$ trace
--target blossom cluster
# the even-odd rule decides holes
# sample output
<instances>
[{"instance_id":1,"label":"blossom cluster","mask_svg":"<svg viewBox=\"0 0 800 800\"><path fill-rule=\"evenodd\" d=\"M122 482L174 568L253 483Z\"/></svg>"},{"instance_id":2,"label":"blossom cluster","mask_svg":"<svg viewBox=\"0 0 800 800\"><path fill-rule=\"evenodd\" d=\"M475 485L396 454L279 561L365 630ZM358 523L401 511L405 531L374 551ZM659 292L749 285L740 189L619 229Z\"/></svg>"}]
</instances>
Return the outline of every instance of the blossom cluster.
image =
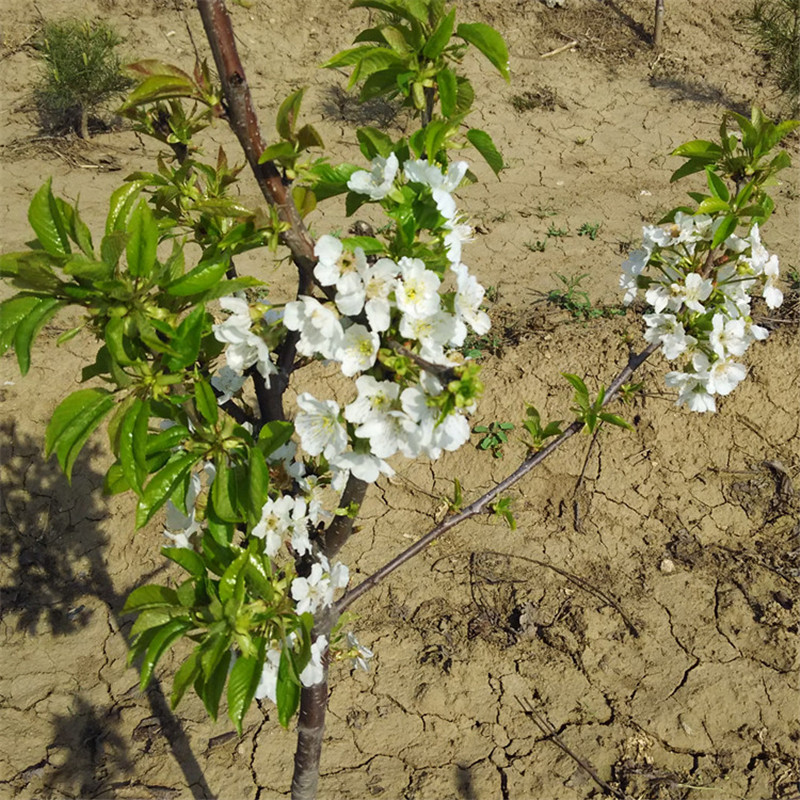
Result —
<instances>
[{"instance_id":1,"label":"blossom cluster","mask_svg":"<svg viewBox=\"0 0 800 800\"><path fill-rule=\"evenodd\" d=\"M215 338L225 344L225 363L211 379L221 405L241 392L244 372L254 365L268 386L277 369L270 346L281 337L274 335L279 325L297 333L297 354L337 364L344 376L354 379L356 396L342 406L334 399L319 400L306 391L298 395L294 427L300 444L291 441L267 457L270 473L270 494L248 535L263 542L263 552L271 559L305 560L304 574L291 578L285 589L297 615L317 613L332 603L335 591L348 585L349 571L341 562L331 565L315 548L309 533L332 518L331 494L336 505L350 474L368 483L393 472L386 460L398 453L410 458L424 455L433 459L466 443L471 431L466 416L475 407L471 393L459 394L460 401L446 403L456 371L466 361L460 351L470 330L481 336L491 327L488 316L481 308L485 291L462 261L463 246L471 240L472 229L459 214L452 194L467 173L467 163L457 162L444 171L425 160L409 160L401 167L396 155L374 159L370 170L355 172L347 187L390 209L410 200L416 208L424 207L428 240L407 256L371 255L333 235L321 235L316 242L314 278L326 297L301 296L281 309L272 308L263 316L242 297L224 297L219 304L230 315L212 327ZM180 546L192 546L192 535L201 529L194 507L201 490L200 476L194 476L186 498L187 516L170 509L168 535ZM256 696L274 699L282 647L293 646L291 639L270 644ZM305 686L322 680L322 657L329 643L320 636L312 647L311 659L299 678ZM364 667L371 653L349 634L346 647L356 666ZM206 471L206 485L214 480L213 468ZM397 358L409 359L398 369Z\"/></svg>"},{"instance_id":2,"label":"blossom cluster","mask_svg":"<svg viewBox=\"0 0 800 800\"><path fill-rule=\"evenodd\" d=\"M746 367L737 361L753 342L767 339L767 329L754 323L751 316L751 292L759 286L767 306L772 309L779 307L784 297L777 285L779 273L777 256L768 252L761 242L758 224L753 224L747 236L729 235L717 249L710 246L723 218L714 219L706 214L689 215L678 211L672 224L643 227L643 246L632 253L623 264L620 285L625 291L624 303L634 302L642 289L652 312L644 314L646 341L660 344L664 355L669 361L682 360L684 369L669 372L665 379L667 386L678 390L678 404L699 412L716 410L715 395L728 396L746 376Z\"/></svg>"},{"instance_id":3,"label":"blossom cluster","mask_svg":"<svg viewBox=\"0 0 800 800\"><path fill-rule=\"evenodd\" d=\"M472 408L457 409L443 418L431 400L445 389L435 370L421 369L417 380L401 383L385 376L380 364L380 348L399 342L426 367L447 369L464 362L457 349L463 345L469 329L481 336L491 327L488 316L481 308L485 291L461 260L463 245L471 239L472 230L459 215L451 193L461 182L467 170L466 162L456 162L445 172L425 160L407 160L401 173L396 155L373 160L372 170L353 173L347 186L375 201L390 198L401 182L415 187L433 202L441 220L434 231L446 256L450 280L416 257L368 257L360 246L348 252L340 238L324 234L317 240L315 252L318 261L313 274L321 287L331 287L332 306L307 295L285 305L284 323L289 330L299 332L298 353L338 363L344 376L356 378L357 397L343 408L334 400L318 400L308 392L299 395L295 427L305 451L370 483L391 470L385 460L398 452L410 458L422 455L434 459L461 446L469 438L469 426L465 416Z\"/></svg>"}]
</instances>

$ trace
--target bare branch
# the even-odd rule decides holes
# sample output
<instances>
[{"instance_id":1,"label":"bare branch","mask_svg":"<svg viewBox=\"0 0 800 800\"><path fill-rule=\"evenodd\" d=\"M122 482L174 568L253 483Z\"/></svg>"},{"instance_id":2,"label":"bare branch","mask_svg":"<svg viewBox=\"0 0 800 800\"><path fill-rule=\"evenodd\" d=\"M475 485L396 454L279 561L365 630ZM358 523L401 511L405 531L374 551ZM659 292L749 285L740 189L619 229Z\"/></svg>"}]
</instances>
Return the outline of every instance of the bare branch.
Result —
<instances>
[{"instance_id":1,"label":"bare branch","mask_svg":"<svg viewBox=\"0 0 800 800\"><path fill-rule=\"evenodd\" d=\"M425 549L433 541L465 520L485 512L493 502L504 492L537 466L583 427L583 422L575 421L556 439L544 448L525 459L517 469L489 491L464 509L448 517L404 551L395 557L353 589L346 593L335 605L337 612L341 613L363 594L377 585L396 569ZM655 342L638 354L631 354L626 366L611 383L602 404L606 405L614 399L621 387L641 364L660 346Z\"/></svg>"}]
</instances>

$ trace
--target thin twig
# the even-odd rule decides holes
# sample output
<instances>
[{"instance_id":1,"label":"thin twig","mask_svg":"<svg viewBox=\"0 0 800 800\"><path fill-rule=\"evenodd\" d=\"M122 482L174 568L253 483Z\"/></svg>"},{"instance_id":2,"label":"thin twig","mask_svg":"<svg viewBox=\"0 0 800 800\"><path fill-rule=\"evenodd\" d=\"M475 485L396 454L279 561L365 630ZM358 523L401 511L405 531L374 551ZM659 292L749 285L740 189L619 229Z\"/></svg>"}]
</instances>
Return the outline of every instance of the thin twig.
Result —
<instances>
[{"instance_id":1,"label":"thin twig","mask_svg":"<svg viewBox=\"0 0 800 800\"><path fill-rule=\"evenodd\" d=\"M446 518L431 530L343 596L335 605L337 613L341 613L360 596L383 581L392 572L426 548L433 541L465 520L485 512L493 501L541 463L570 438L583 428L583 423L576 420L556 439L541 450L527 457L516 470L470 505ZM603 406L614 399L620 388L635 370L659 347L659 343L653 343L640 353L630 355L628 363L611 383L604 399Z\"/></svg>"},{"instance_id":2,"label":"thin twig","mask_svg":"<svg viewBox=\"0 0 800 800\"><path fill-rule=\"evenodd\" d=\"M535 711L528 701L523 701L517 695L516 699L525 714L530 717L540 730L564 752L569 756L605 791L622 800L628 800L623 792L609 784L600 777L590 763L572 751L563 741L552 724L542 715Z\"/></svg>"},{"instance_id":3,"label":"thin twig","mask_svg":"<svg viewBox=\"0 0 800 800\"><path fill-rule=\"evenodd\" d=\"M573 40L568 43L543 54L540 57L540 59L544 59L552 57L566 51L574 49L578 44L578 40Z\"/></svg>"}]
</instances>

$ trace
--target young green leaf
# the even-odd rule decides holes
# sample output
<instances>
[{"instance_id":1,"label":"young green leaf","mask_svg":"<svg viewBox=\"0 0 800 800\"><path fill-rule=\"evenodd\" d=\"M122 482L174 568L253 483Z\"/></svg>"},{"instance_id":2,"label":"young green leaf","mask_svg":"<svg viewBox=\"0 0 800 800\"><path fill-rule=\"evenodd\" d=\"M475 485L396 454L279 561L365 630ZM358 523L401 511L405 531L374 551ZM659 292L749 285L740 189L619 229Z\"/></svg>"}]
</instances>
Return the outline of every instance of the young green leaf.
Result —
<instances>
[{"instance_id":1,"label":"young green leaf","mask_svg":"<svg viewBox=\"0 0 800 800\"><path fill-rule=\"evenodd\" d=\"M506 44L503 38L494 28L482 23L461 23L456 30L456 35L473 45L485 56L500 73L506 81L510 82L508 52Z\"/></svg>"},{"instance_id":2,"label":"young green leaf","mask_svg":"<svg viewBox=\"0 0 800 800\"><path fill-rule=\"evenodd\" d=\"M129 236L126 247L128 270L133 277L147 277L151 274L156 261L156 254L158 242L158 228L152 213L147 203L143 198L131 216L128 226Z\"/></svg>"},{"instance_id":3,"label":"young green leaf","mask_svg":"<svg viewBox=\"0 0 800 800\"><path fill-rule=\"evenodd\" d=\"M136 513L136 529L141 528L149 521L160 507L167 501L177 485L183 480L196 462L203 456L199 453L179 451L173 455L164 467L151 478L138 502Z\"/></svg>"},{"instance_id":4,"label":"young green leaf","mask_svg":"<svg viewBox=\"0 0 800 800\"><path fill-rule=\"evenodd\" d=\"M144 691L149 682L156 664L165 651L188 630L193 627L193 622L185 617L172 620L161 627L150 642L140 670L140 690Z\"/></svg>"},{"instance_id":5,"label":"young green leaf","mask_svg":"<svg viewBox=\"0 0 800 800\"><path fill-rule=\"evenodd\" d=\"M496 175L504 168L504 164L502 156L497 149L488 133L477 129L470 129L466 135L468 140L478 151Z\"/></svg>"},{"instance_id":6,"label":"young green leaf","mask_svg":"<svg viewBox=\"0 0 800 800\"><path fill-rule=\"evenodd\" d=\"M185 547L164 547L160 550L162 555L181 566L195 578L199 579L205 577L206 573L206 568L201 556L193 550Z\"/></svg>"},{"instance_id":7,"label":"young green leaf","mask_svg":"<svg viewBox=\"0 0 800 800\"><path fill-rule=\"evenodd\" d=\"M28 216L29 221L40 243L45 251L53 255L65 255L71 253L71 248L64 219L53 195L51 188L52 178L45 183L34 196L29 207Z\"/></svg>"},{"instance_id":8,"label":"young green leaf","mask_svg":"<svg viewBox=\"0 0 800 800\"><path fill-rule=\"evenodd\" d=\"M229 678L227 695L228 705L228 714L237 731L241 737L243 719L252 702L261 677L264 659L265 643L263 637L259 637L258 653L252 657L239 657L234 665Z\"/></svg>"},{"instance_id":9,"label":"young green leaf","mask_svg":"<svg viewBox=\"0 0 800 800\"><path fill-rule=\"evenodd\" d=\"M20 371L23 376L27 374L30 366L30 354L32 342L40 330L66 303L54 298L36 298L36 304L28 311L27 315L17 322L14 328L14 346Z\"/></svg>"},{"instance_id":10,"label":"young green leaf","mask_svg":"<svg viewBox=\"0 0 800 800\"><path fill-rule=\"evenodd\" d=\"M170 705L172 709L176 708L185 693L186 689L196 680L200 672L199 657L199 645L181 666L176 673L173 680L173 687L170 699Z\"/></svg>"},{"instance_id":11,"label":"young green leaf","mask_svg":"<svg viewBox=\"0 0 800 800\"><path fill-rule=\"evenodd\" d=\"M115 404L114 396L106 390L99 388L77 390L64 399L55 410L46 431L45 444L45 454L47 458L55 450L60 465L68 480L71 480L71 472L76 458L88 438Z\"/></svg>"},{"instance_id":12,"label":"young green leaf","mask_svg":"<svg viewBox=\"0 0 800 800\"><path fill-rule=\"evenodd\" d=\"M152 584L136 587L129 595L123 608L123 614L153 608L178 607L180 606L176 591L168 587Z\"/></svg>"},{"instance_id":13,"label":"young green leaf","mask_svg":"<svg viewBox=\"0 0 800 800\"><path fill-rule=\"evenodd\" d=\"M280 659L277 679L276 698L279 722L283 727L287 728L299 705L301 687L294 666L291 662L289 647L284 644Z\"/></svg>"}]
</instances>

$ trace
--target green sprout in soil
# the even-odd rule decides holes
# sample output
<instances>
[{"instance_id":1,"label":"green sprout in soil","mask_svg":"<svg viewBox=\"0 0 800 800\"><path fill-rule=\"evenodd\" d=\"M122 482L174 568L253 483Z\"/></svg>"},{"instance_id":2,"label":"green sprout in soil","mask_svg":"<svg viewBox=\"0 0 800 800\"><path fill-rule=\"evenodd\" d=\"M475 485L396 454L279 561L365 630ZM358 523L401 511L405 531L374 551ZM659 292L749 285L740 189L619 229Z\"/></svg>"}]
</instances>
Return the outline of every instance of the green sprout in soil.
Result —
<instances>
[{"instance_id":1,"label":"green sprout in soil","mask_svg":"<svg viewBox=\"0 0 800 800\"><path fill-rule=\"evenodd\" d=\"M529 241L524 243L525 247L532 252L544 252L546 248L546 239L544 240Z\"/></svg>"},{"instance_id":2,"label":"green sprout in soil","mask_svg":"<svg viewBox=\"0 0 800 800\"><path fill-rule=\"evenodd\" d=\"M584 222L581 226L578 232L578 236L588 236L590 240L594 241L597 238L600 222L594 223Z\"/></svg>"},{"instance_id":3,"label":"green sprout in soil","mask_svg":"<svg viewBox=\"0 0 800 800\"><path fill-rule=\"evenodd\" d=\"M554 277L563 285L549 292L546 296L546 300L564 310L568 311L575 320L586 321L602 317L610 317L624 315L625 309L618 307L598 307L593 305L586 290L582 288L582 281L589 277L588 273L570 276L555 273Z\"/></svg>"},{"instance_id":4,"label":"green sprout in soil","mask_svg":"<svg viewBox=\"0 0 800 800\"><path fill-rule=\"evenodd\" d=\"M491 451L493 457L499 459L503 457L503 446L508 443L507 431L513 430L515 426L509 422L502 422L494 421L487 425L478 425L473 428L473 433L484 434L477 445L478 449Z\"/></svg>"},{"instance_id":5,"label":"green sprout in soil","mask_svg":"<svg viewBox=\"0 0 800 800\"><path fill-rule=\"evenodd\" d=\"M555 224L551 223L548 228L546 236L552 238L563 238L568 236L569 232L568 228L557 228Z\"/></svg>"}]
</instances>

